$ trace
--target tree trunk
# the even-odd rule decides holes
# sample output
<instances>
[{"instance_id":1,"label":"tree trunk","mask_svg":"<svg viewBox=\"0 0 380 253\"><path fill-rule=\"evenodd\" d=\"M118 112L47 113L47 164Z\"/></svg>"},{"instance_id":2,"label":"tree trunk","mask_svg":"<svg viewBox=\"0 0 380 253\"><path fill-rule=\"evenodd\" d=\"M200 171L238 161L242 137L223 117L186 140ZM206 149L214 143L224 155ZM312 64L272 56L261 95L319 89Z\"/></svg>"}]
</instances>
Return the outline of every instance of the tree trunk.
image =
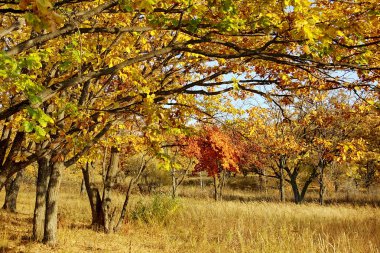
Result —
<instances>
[{"instance_id":1,"label":"tree trunk","mask_svg":"<svg viewBox=\"0 0 380 253\"><path fill-rule=\"evenodd\" d=\"M119 168L119 155L120 155L118 150L115 146L111 148L111 153L110 162L107 171L105 181L105 185L103 193L102 203L102 207L104 214L104 224L105 232L108 233L112 231L112 227L113 217L114 212L111 212L111 203L112 205L111 192L112 188L115 182L115 176Z\"/></svg>"},{"instance_id":2,"label":"tree trunk","mask_svg":"<svg viewBox=\"0 0 380 253\"><path fill-rule=\"evenodd\" d=\"M364 185L369 193L370 187L373 183L375 179L376 172L375 165L375 161L373 160L369 160L371 161L367 161L366 166L366 172Z\"/></svg>"},{"instance_id":3,"label":"tree trunk","mask_svg":"<svg viewBox=\"0 0 380 253\"><path fill-rule=\"evenodd\" d=\"M51 245L55 245L57 242L57 235L58 215L58 211L59 191L62 175L62 171L64 167L63 162L59 161L55 161L51 166L51 172L47 191L46 202L45 225L45 229L43 243Z\"/></svg>"},{"instance_id":4,"label":"tree trunk","mask_svg":"<svg viewBox=\"0 0 380 253\"><path fill-rule=\"evenodd\" d=\"M49 165L50 157L46 156L38 159L38 171L36 189L36 196L34 213L33 222L33 239L39 242L43 240L44 234L46 203L46 196L48 185L50 174L50 169Z\"/></svg>"},{"instance_id":5,"label":"tree trunk","mask_svg":"<svg viewBox=\"0 0 380 253\"><path fill-rule=\"evenodd\" d=\"M280 178L279 183L280 183L279 187L280 193L280 200L281 202L285 202L285 193L284 176L284 171L283 167L280 167Z\"/></svg>"},{"instance_id":6,"label":"tree trunk","mask_svg":"<svg viewBox=\"0 0 380 253\"><path fill-rule=\"evenodd\" d=\"M17 132L12 142L9 142L10 140L11 129L4 128L0 140L0 192L10 178L17 172L26 167L26 165L18 168L15 168L12 158L20 151L23 141L25 137L25 132Z\"/></svg>"},{"instance_id":7,"label":"tree trunk","mask_svg":"<svg viewBox=\"0 0 380 253\"><path fill-rule=\"evenodd\" d=\"M284 169L287 173L290 179L290 180L286 182L289 182L292 188L293 193L294 197L294 201L297 205L303 202L307 191L309 187L312 182L318 175L318 170L315 168L308 177L306 181L304 183L301 192L300 191L297 182L297 178L299 174L299 167L295 168L293 172L292 173L288 167L284 167Z\"/></svg>"},{"instance_id":8,"label":"tree trunk","mask_svg":"<svg viewBox=\"0 0 380 253\"><path fill-rule=\"evenodd\" d=\"M223 200L223 192L226 180L226 172L224 169L221 174L221 177L219 181L219 200Z\"/></svg>"},{"instance_id":9,"label":"tree trunk","mask_svg":"<svg viewBox=\"0 0 380 253\"><path fill-rule=\"evenodd\" d=\"M87 163L86 168L82 168L83 178L83 179L90 204L92 216L92 227L96 230L100 229L104 229L104 215L102 207L102 201L100 196L99 189L93 184L90 171L92 168L91 164Z\"/></svg>"},{"instance_id":10,"label":"tree trunk","mask_svg":"<svg viewBox=\"0 0 380 253\"><path fill-rule=\"evenodd\" d=\"M268 195L268 193L267 180L268 182L266 174L266 170L267 169L263 168L263 176L264 176L263 180L263 184L265 195L266 198Z\"/></svg>"},{"instance_id":11,"label":"tree trunk","mask_svg":"<svg viewBox=\"0 0 380 253\"><path fill-rule=\"evenodd\" d=\"M173 199L177 197L178 197L178 195L177 191L178 187L182 184L188 172L193 161L190 159L188 164L185 170L180 172L182 173L182 176L180 177L176 177L176 171L177 173L179 172L173 169L172 172L172 182L173 186L172 197Z\"/></svg>"},{"instance_id":12,"label":"tree trunk","mask_svg":"<svg viewBox=\"0 0 380 253\"><path fill-rule=\"evenodd\" d=\"M9 180L9 181L6 186L6 192L5 201L3 207L3 209L7 210L11 212L15 212L16 210L17 199L19 191L21 181L25 170L22 170L17 173L15 178L13 180Z\"/></svg>"},{"instance_id":13,"label":"tree trunk","mask_svg":"<svg viewBox=\"0 0 380 253\"><path fill-rule=\"evenodd\" d=\"M130 196L132 188L134 184L135 180L132 178L130 181L126 194L125 200L123 204L122 210L118 221L116 225L113 230L116 232L120 229L121 225L125 218L127 210L127 208L129 201Z\"/></svg>"},{"instance_id":14,"label":"tree trunk","mask_svg":"<svg viewBox=\"0 0 380 253\"><path fill-rule=\"evenodd\" d=\"M200 180L200 186L203 191L204 186L203 183L203 179L202 172L203 171L199 172Z\"/></svg>"},{"instance_id":15,"label":"tree trunk","mask_svg":"<svg viewBox=\"0 0 380 253\"><path fill-rule=\"evenodd\" d=\"M147 166L147 164L152 158L148 160L145 160L145 157L143 156L139 170L135 178L131 178L128 187L126 194L125 201L124 201L120 216L118 221L116 225L113 230L115 232L116 232L120 229L121 225L125 218L129 201L130 196L132 189L139 180L142 174L143 173Z\"/></svg>"},{"instance_id":16,"label":"tree trunk","mask_svg":"<svg viewBox=\"0 0 380 253\"><path fill-rule=\"evenodd\" d=\"M325 187L324 176L324 172L325 166L321 165L319 169L320 169L319 180L319 204L322 205L324 204L324 198L326 186Z\"/></svg>"},{"instance_id":17,"label":"tree trunk","mask_svg":"<svg viewBox=\"0 0 380 253\"><path fill-rule=\"evenodd\" d=\"M213 176L214 188L214 200L217 201L218 201L218 187L217 180L218 182L217 177L216 175L215 175Z\"/></svg>"},{"instance_id":18,"label":"tree trunk","mask_svg":"<svg viewBox=\"0 0 380 253\"><path fill-rule=\"evenodd\" d=\"M291 179L290 182L293 192L294 197L294 201L296 204L300 204L301 203L303 199L301 199L301 195L300 195L297 183L295 179Z\"/></svg>"}]
</instances>

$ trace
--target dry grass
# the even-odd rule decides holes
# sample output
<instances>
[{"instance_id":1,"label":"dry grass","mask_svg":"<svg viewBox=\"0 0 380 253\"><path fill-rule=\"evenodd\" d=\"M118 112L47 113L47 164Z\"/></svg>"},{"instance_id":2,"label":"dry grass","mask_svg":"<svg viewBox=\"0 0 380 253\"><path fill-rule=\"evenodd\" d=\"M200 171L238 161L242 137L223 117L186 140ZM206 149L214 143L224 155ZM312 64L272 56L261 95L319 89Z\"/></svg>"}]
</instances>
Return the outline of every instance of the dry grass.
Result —
<instances>
[{"instance_id":1,"label":"dry grass","mask_svg":"<svg viewBox=\"0 0 380 253\"><path fill-rule=\"evenodd\" d=\"M216 203L210 199L181 198L182 207L171 216L167 223L162 224L158 222L147 224L141 222L131 221L125 224L121 232L109 235L93 231L87 227L90 222L90 211L86 196L80 196L78 192L69 191L67 187L63 187L61 198L59 225L59 244L54 248L31 242L29 238L31 230L34 197L33 188L23 188L19 199L18 208L20 212L16 214L9 214L0 210L0 252L356 252L380 252L380 209L368 206L334 205L322 207L315 204L296 205L289 203L283 204L267 202L253 202L227 201ZM138 199L149 201L150 197L134 196L131 209ZM189 187L187 195L192 196L196 194L196 189ZM117 201L122 202L122 196L118 196ZM209 197L205 189L204 197ZM3 198L3 191L0 196Z\"/></svg>"}]
</instances>

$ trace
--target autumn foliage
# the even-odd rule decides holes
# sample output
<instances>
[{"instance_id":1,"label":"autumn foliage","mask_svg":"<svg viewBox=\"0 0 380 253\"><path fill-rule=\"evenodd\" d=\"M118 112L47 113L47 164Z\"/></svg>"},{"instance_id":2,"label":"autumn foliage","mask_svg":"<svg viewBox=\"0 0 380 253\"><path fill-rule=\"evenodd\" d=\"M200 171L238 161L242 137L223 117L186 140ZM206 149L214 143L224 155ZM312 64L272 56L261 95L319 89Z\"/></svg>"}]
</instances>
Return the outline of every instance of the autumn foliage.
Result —
<instances>
[{"instance_id":1,"label":"autumn foliage","mask_svg":"<svg viewBox=\"0 0 380 253\"><path fill-rule=\"evenodd\" d=\"M162 153L162 147L173 140L165 137L185 134L192 121L201 121L206 116L211 124L216 114L233 114L239 112L234 99L240 99L249 104L254 101L265 103L264 108L273 102L282 108L282 117L277 113L246 109L243 116L250 120L239 129L248 141L221 127L226 122L196 128L197 135L186 138L184 153L197 159L195 171L205 171L223 186L230 172L240 172L244 166L258 168L260 175L284 179L284 169L294 189L298 180L312 171L306 186L317 180L318 172L322 183L325 172L334 161L348 162L354 158L372 170L378 168L378 117L362 115L363 121L355 123L355 111L342 112L331 106L325 108L320 103L324 96L321 92L310 104L302 102L300 97L313 95L315 91L342 90L355 93L370 107L379 111L379 53L380 9L379 0L338 1L316 0L257 0L243 1L221 0L183 0L169 1L147 0L10 0L0 2L0 16L2 24L0 33L0 190L14 177L33 164L38 164L37 194L35 212L40 218L33 219L35 228L42 228L39 234L34 232L33 239L53 245L57 243L59 189L63 171L98 159L99 154L115 166L108 166L110 172L118 170L119 151L125 155L130 152L149 152L164 157L168 169L174 162ZM116 172L110 174L107 187L110 191ZM106 154L106 150L114 150L113 155ZM110 213L109 205L104 207ZM270 168L274 174L268 175Z\"/></svg>"},{"instance_id":2,"label":"autumn foliage","mask_svg":"<svg viewBox=\"0 0 380 253\"><path fill-rule=\"evenodd\" d=\"M230 136L225 132L216 126L204 126L199 135L186 138L187 144L184 151L187 156L195 157L198 161L195 167L195 172L206 171L210 177L219 174L223 170L233 172L239 172L239 164L241 153L237 146L235 146Z\"/></svg>"}]
</instances>

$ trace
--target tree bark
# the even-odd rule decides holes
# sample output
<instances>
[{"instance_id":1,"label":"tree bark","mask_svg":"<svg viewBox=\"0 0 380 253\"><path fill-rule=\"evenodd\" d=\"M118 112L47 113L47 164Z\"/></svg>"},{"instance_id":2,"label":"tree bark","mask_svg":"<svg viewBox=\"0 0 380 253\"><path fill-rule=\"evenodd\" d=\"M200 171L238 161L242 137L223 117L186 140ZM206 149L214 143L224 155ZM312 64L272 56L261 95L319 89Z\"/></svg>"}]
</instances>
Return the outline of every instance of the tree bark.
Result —
<instances>
[{"instance_id":1,"label":"tree bark","mask_svg":"<svg viewBox=\"0 0 380 253\"><path fill-rule=\"evenodd\" d=\"M36 189L36 196L34 213L33 222L33 239L39 242L43 240L44 234L46 203L46 196L48 185L50 174L50 165L49 167L50 160L50 156L45 156L38 159L37 164L38 162L38 171Z\"/></svg>"},{"instance_id":2,"label":"tree bark","mask_svg":"<svg viewBox=\"0 0 380 253\"><path fill-rule=\"evenodd\" d=\"M200 180L200 187L203 191L204 186L203 183L203 179L202 172L203 171L199 172Z\"/></svg>"},{"instance_id":3,"label":"tree bark","mask_svg":"<svg viewBox=\"0 0 380 253\"><path fill-rule=\"evenodd\" d=\"M99 190L94 184L91 179L91 175L90 170L92 168L91 164L87 163L86 168L82 168L83 178L83 179L90 204L92 216L92 227L97 230L99 229L103 229L104 227L104 215L102 207L102 201L100 195Z\"/></svg>"},{"instance_id":4,"label":"tree bark","mask_svg":"<svg viewBox=\"0 0 380 253\"><path fill-rule=\"evenodd\" d=\"M54 245L57 243L57 236L58 214L58 209L59 191L62 175L62 171L64 167L64 163L60 161L56 161L51 164L51 172L47 191L46 202L45 225L44 237L43 241L45 244Z\"/></svg>"},{"instance_id":5,"label":"tree bark","mask_svg":"<svg viewBox=\"0 0 380 253\"><path fill-rule=\"evenodd\" d=\"M153 157L147 160L146 161L144 156L143 156L139 170L135 178L133 178L130 180L126 194L125 200L123 204L122 210L118 221L116 225L113 230L115 232L116 232L120 229L121 225L125 218L129 201L130 195L133 188L139 180L142 174L146 168L148 163Z\"/></svg>"},{"instance_id":6,"label":"tree bark","mask_svg":"<svg viewBox=\"0 0 380 253\"><path fill-rule=\"evenodd\" d=\"M214 200L217 201L222 200L223 196L223 190L225 185L226 177L226 172L227 171L223 170L218 174L213 176L214 194Z\"/></svg>"},{"instance_id":7,"label":"tree bark","mask_svg":"<svg viewBox=\"0 0 380 253\"><path fill-rule=\"evenodd\" d=\"M16 211L17 199L19 191L21 181L25 170L22 170L18 172L16 176L13 180L9 180L6 186L6 194L4 203L3 208L4 209L11 212L15 212Z\"/></svg>"},{"instance_id":8,"label":"tree bark","mask_svg":"<svg viewBox=\"0 0 380 253\"><path fill-rule=\"evenodd\" d=\"M112 188L115 182L115 176L119 168L119 155L120 155L118 150L115 146L111 148L111 153L110 162L107 171L104 188L102 202L102 207L104 214L104 224L105 232L108 233L112 231L113 212L111 212L111 206L112 202L111 195Z\"/></svg>"},{"instance_id":9,"label":"tree bark","mask_svg":"<svg viewBox=\"0 0 380 253\"><path fill-rule=\"evenodd\" d=\"M300 198L302 197L301 196L299 192L298 186L296 180L292 178L290 181L290 182L292 189L294 198L294 202L297 204L299 204L304 200Z\"/></svg>"},{"instance_id":10,"label":"tree bark","mask_svg":"<svg viewBox=\"0 0 380 253\"><path fill-rule=\"evenodd\" d=\"M326 166L323 165L319 166L320 173L319 174L319 204L322 205L324 204L324 198L326 186L325 187L324 177L324 173L325 167Z\"/></svg>"},{"instance_id":11,"label":"tree bark","mask_svg":"<svg viewBox=\"0 0 380 253\"><path fill-rule=\"evenodd\" d=\"M223 192L226 180L226 175L227 177L226 173L227 174L225 170L222 170L220 177L219 184L219 200L223 200Z\"/></svg>"},{"instance_id":12,"label":"tree bark","mask_svg":"<svg viewBox=\"0 0 380 253\"><path fill-rule=\"evenodd\" d=\"M180 186L184 180L188 172L193 161L190 159L188 164L185 170L182 170L182 175L181 177L177 176L179 177L176 176L176 171L178 174L178 171L177 171L173 168L171 172L172 178L172 198L174 199L178 196L177 192L178 186Z\"/></svg>"},{"instance_id":13,"label":"tree bark","mask_svg":"<svg viewBox=\"0 0 380 253\"><path fill-rule=\"evenodd\" d=\"M366 169L365 180L364 185L369 193L370 187L373 183L375 179L376 172L375 165L375 160L368 160L365 167Z\"/></svg>"},{"instance_id":14,"label":"tree bark","mask_svg":"<svg viewBox=\"0 0 380 253\"><path fill-rule=\"evenodd\" d=\"M297 178L299 174L299 171L300 167L296 167L292 172L289 168L290 167L285 166L284 169L287 173L290 179L291 180L285 180L291 185L294 197L294 201L297 205L303 202L304 198L309 187L312 182L318 175L318 171L317 169L313 169L313 170L309 175L307 179L304 183L301 191L300 192L299 186L297 182Z\"/></svg>"},{"instance_id":15,"label":"tree bark","mask_svg":"<svg viewBox=\"0 0 380 253\"><path fill-rule=\"evenodd\" d=\"M268 196L268 192L267 181L268 181L267 178L266 170L267 169L263 168L263 177L264 175L263 180L263 184L265 195L266 198Z\"/></svg>"},{"instance_id":16,"label":"tree bark","mask_svg":"<svg viewBox=\"0 0 380 253\"><path fill-rule=\"evenodd\" d=\"M22 144L25 138L25 132L16 132L15 136L12 142L10 142L10 138L11 130L5 128L1 134L0 145L0 192L6 183L14 174L20 171L25 168L29 164L24 162L25 166L20 166L21 163L15 163L12 158L20 151Z\"/></svg>"},{"instance_id":17,"label":"tree bark","mask_svg":"<svg viewBox=\"0 0 380 253\"><path fill-rule=\"evenodd\" d=\"M280 186L279 184L280 196L280 200L281 202L285 202L285 194L284 177L284 170L282 166L280 168L280 176L279 180Z\"/></svg>"},{"instance_id":18,"label":"tree bark","mask_svg":"<svg viewBox=\"0 0 380 253\"><path fill-rule=\"evenodd\" d=\"M129 201L132 188L134 185L136 181L133 179L131 179L129 184L128 187L122 209L119 219L116 225L113 230L116 232L120 229L121 225L125 218Z\"/></svg>"},{"instance_id":19,"label":"tree bark","mask_svg":"<svg viewBox=\"0 0 380 253\"><path fill-rule=\"evenodd\" d=\"M217 177L216 175L215 175L213 176L214 190L214 200L217 201L218 201L218 187L217 180L218 182Z\"/></svg>"}]
</instances>

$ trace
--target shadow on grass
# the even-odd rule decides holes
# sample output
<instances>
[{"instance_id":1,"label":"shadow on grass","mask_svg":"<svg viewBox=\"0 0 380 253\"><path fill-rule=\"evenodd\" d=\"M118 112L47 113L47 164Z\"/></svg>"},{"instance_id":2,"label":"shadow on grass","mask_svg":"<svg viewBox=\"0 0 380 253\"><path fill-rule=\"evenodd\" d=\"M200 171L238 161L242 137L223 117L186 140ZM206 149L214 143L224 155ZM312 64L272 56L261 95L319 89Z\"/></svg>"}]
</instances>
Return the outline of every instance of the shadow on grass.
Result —
<instances>
[{"instance_id":1,"label":"shadow on grass","mask_svg":"<svg viewBox=\"0 0 380 253\"><path fill-rule=\"evenodd\" d=\"M19 213L13 213L0 209L0 231L3 231L0 236L0 240L4 243L0 243L0 252L12 252L13 248L16 246L28 244L31 240L32 228L32 224L33 218L29 214Z\"/></svg>"}]
</instances>

